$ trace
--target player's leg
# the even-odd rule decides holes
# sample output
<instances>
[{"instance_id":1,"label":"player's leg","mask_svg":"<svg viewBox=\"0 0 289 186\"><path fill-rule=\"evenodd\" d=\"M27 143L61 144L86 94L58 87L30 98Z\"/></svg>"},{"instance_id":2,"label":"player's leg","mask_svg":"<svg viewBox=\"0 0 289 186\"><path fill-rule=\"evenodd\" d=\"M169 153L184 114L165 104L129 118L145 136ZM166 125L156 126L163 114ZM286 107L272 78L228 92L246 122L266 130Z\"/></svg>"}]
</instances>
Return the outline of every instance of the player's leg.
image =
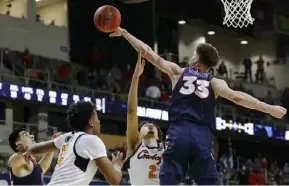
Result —
<instances>
[{"instance_id":1,"label":"player's leg","mask_svg":"<svg viewBox=\"0 0 289 186\"><path fill-rule=\"evenodd\" d=\"M189 158L190 160L190 145L189 134L185 134L187 133L183 126L172 126L167 132L166 144L166 149L163 155L163 163L161 167L159 176L160 180L160 185L178 185L181 180L187 169Z\"/></svg>"},{"instance_id":2,"label":"player's leg","mask_svg":"<svg viewBox=\"0 0 289 186\"><path fill-rule=\"evenodd\" d=\"M218 180L216 166L215 167L215 162L212 155L205 155L203 154L202 156L195 159L191 166L191 176L193 177L195 182L199 185L216 185Z\"/></svg>"},{"instance_id":3,"label":"player's leg","mask_svg":"<svg viewBox=\"0 0 289 186\"><path fill-rule=\"evenodd\" d=\"M160 185L178 185L180 182L183 174L181 170L180 172L179 169L183 169L183 167L182 166L177 164L177 163L170 160L164 160L160 170L159 178L160 180Z\"/></svg>"},{"instance_id":4,"label":"player's leg","mask_svg":"<svg viewBox=\"0 0 289 186\"><path fill-rule=\"evenodd\" d=\"M199 137L194 141L194 145L196 150L192 160L191 159L190 172L191 176L198 185L216 185L218 176L217 172L214 158L213 153L213 138L210 130L206 128L199 128L197 133L193 135Z\"/></svg>"}]
</instances>

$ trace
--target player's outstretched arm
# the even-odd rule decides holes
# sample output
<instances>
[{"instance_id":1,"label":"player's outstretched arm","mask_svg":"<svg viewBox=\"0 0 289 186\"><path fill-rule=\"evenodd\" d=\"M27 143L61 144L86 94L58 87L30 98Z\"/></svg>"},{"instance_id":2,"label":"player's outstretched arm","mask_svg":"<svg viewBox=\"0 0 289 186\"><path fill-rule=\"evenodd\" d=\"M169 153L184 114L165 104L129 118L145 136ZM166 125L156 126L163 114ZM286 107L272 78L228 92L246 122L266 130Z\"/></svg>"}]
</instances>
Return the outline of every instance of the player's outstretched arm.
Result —
<instances>
[{"instance_id":1,"label":"player's outstretched arm","mask_svg":"<svg viewBox=\"0 0 289 186\"><path fill-rule=\"evenodd\" d=\"M45 153L42 157L40 161L38 163L41 167L44 175L46 173L50 166L53 158L54 156L54 152L48 152L50 153ZM52 138L53 139L55 139L61 135L60 131L59 133L54 134Z\"/></svg>"},{"instance_id":2,"label":"player's outstretched arm","mask_svg":"<svg viewBox=\"0 0 289 186\"><path fill-rule=\"evenodd\" d=\"M56 152L58 150L59 150L55 145L54 140L50 140L48 141L37 143L36 143L32 145L28 148L28 153L35 154L49 153Z\"/></svg>"},{"instance_id":3,"label":"player's outstretched arm","mask_svg":"<svg viewBox=\"0 0 289 186\"><path fill-rule=\"evenodd\" d=\"M110 35L111 37L122 36L134 47L137 51L142 53L142 56L159 69L170 76L174 75L178 75L182 73L182 69L176 64L165 60L154 52L148 45L143 42L132 35L124 29L120 28L118 28L115 32Z\"/></svg>"},{"instance_id":4,"label":"player's outstretched arm","mask_svg":"<svg viewBox=\"0 0 289 186\"><path fill-rule=\"evenodd\" d=\"M280 106L272 105L262 102L246 93L238 91L235 91L228 87L227 83L223 80L215 78L214 77L211 81L213 89L214 89L215 93L216 93L222 97L227 99L237 104L247 108L252 109L258 110L265 113L268 113L274 117L278 118L282 118L286 113L288 111L284 108Z\"/></svg>"},{"instance_id":5,"label":"player's outstretched arm","mask_svg":"<svg viewBox=\"0 0 289 186\"><path fill-rule=\"evenodd\" d=\"M68 134L59 135L61 134L59 132L52 137L52 140L47 141L34 144L29 147L27 151L29 153L35 154L44 153L49 153L56 152L60 149L66 138Z\"/></svg>"},{"instance_id":6,"label":"player's outstretched arm","mask_svg":"<svg viewBox=\"0 0 289 186\"><path fill-rule=\"evenodd\" d=\"M142 58L140 53L138 53L138 59L132 79L131 85L129 90L127 106L127 132L126 130L128 151L127 155L130 156L132 152L133 153L140 142L138 127L138 118L137 114L138 100L138 90L139 78L143 72L145 64L145 62Z\"/></svg>"}]
</instances>

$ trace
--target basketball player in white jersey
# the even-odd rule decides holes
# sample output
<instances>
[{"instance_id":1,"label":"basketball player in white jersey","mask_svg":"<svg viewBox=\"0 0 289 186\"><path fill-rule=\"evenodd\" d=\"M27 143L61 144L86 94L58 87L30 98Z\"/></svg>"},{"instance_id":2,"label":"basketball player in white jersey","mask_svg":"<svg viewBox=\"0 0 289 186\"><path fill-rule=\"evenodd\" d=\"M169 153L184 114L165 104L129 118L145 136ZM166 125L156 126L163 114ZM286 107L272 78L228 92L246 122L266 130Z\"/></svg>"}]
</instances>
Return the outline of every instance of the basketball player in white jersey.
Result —
<instances>
[{"instance_id":1,"label":"basketball player in white jersey","mask_svg":"<svg viewBox=\"0 0 289 186\"><path fill-rule=\"evenodd\" d=\"M97 136L100 132L100 124L95 107L91 102L84 102L73 103L67 113L67 118L69 126L74 132L66 133L55 139L50 141L34 144L28 148L28 153L34 153L32 154L41 153L53 152L60 149L57 165L56 166L50 182L48 185L89 185L98 168L110 185L117 185L121 182L122 173L121 169L123 164L122 158L122 154L118 153L117 157L113 157L112 163L107 157L106 147L100 138Z\"/></svg>"},{"instance_id":2,"label":"basketball player in white jersey","mask_svg":"<svg viewBox=\"0 0 289 186\"><path fill-rule=\"evenodd\" d=\"M131 86L129 91L128 100L127 123L127 162L129 167L128 170L130 178L131 185L159 185L159 173L160 167L162 163L162 154L164 151L164 145L160 142L162 142L162 133L160 129L154 124L150 122L142 122L138 127L138 118L137 113L138 97L137 99L139 78L143 72L145 63L141 58L141 55L139 54L137 63L134 74L132 78Z\"/></svg>"}]
</instances>

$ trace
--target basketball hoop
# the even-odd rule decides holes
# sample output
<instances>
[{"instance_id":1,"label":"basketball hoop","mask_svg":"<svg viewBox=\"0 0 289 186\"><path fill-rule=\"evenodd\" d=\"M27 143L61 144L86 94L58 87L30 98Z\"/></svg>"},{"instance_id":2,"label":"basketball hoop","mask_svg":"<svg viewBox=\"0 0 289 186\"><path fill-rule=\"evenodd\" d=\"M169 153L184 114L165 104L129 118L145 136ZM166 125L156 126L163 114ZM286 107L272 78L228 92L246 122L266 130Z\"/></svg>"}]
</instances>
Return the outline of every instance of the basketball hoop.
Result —
<instances>
[{"instance_id":1,"label":"basketball hoop","mask_svg":"<svg viewBox=\"0 0 289 186\"><path fill-rule=\"evenodd\" d=\"M254 0L221 0L224 5L225 12L226 14L223 21L223 25L227 25L228 27L232 27L231 26L235 28L240 27L238 28L246 27L250 24L253 24L254 20L251 15L250 13L251 5L253 1Z\"/></svg>"}]
</instances>

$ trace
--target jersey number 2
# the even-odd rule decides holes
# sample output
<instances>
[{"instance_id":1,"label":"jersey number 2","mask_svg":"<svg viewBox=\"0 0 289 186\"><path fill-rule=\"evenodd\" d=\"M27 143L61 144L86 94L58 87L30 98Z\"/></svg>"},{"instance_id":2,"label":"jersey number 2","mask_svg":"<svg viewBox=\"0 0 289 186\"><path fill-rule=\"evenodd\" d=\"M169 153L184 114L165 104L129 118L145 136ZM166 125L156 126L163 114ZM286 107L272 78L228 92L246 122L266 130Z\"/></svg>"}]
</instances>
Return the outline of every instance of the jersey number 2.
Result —
<instances>
[{"instance_id":1,"label":"jersey number 2","mask_svg":"<svg viewBox=\"0 0 289 186\"><path fill-rule=\"evenodd\" d=\"M148 174L149 179L155 179L156 177L156 173L155 173L157 169L156 165L150 165L149 167L150 171L149 169L149 176Z\"/></svg>"},{"instance_id":2,"label":"jersey number 2","mask_svg":"<svg viewBox=\"0 0 289 186\"><path fill-rule=\"evenodd\" d=\"M209 92L208 88L210 84L210 82L205 80L197 80L197 77L193 76L184 76L183 79L183 81L185 81L184 85L181 88L179 92L183 94L184 95L189 95L194 93L195 94L199 97L202 98L207 98L209 96ZM195 84L196 81L197 87Z\"/></svg>"}]
</instances>

